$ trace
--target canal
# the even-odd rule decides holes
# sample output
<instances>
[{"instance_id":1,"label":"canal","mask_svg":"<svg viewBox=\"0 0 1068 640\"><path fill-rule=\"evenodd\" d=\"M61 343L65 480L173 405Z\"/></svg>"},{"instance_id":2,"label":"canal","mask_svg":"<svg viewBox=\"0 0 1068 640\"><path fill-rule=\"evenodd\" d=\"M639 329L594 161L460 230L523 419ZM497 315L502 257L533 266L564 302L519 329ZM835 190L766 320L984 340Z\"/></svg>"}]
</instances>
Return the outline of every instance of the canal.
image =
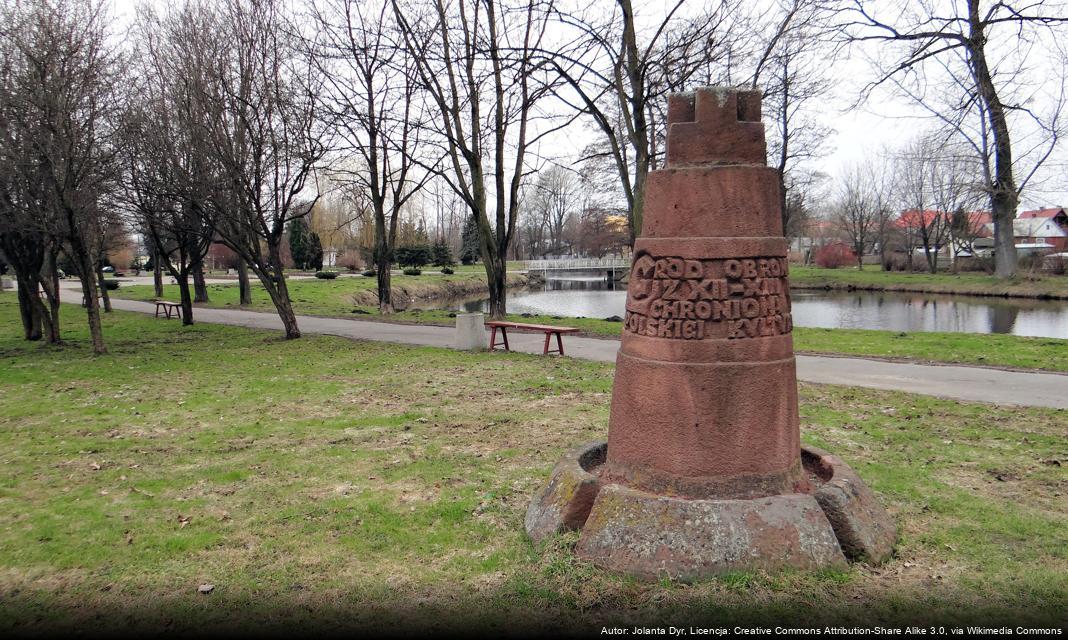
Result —
<instances>
[{"instance_id":1,"label":"canal","mask_svg":"<svg viewBox=\"0 0 1068 640\"><path fill-rule=\"evenodd\" d=\"M794 325L804 327L867 329L907 332L944 332L995 333L1068 339L1068 302L1013 298L998 298L888 292L858 292L795 290L791 292ZM512 291L508 301L509 313L601 318L624 315L626 285L608 281L602 276L569 276L563 277L549 276L540 288ZM457 301L448 306L457 310L486 311L486 300Z\"/></svg>"}]
</instances>

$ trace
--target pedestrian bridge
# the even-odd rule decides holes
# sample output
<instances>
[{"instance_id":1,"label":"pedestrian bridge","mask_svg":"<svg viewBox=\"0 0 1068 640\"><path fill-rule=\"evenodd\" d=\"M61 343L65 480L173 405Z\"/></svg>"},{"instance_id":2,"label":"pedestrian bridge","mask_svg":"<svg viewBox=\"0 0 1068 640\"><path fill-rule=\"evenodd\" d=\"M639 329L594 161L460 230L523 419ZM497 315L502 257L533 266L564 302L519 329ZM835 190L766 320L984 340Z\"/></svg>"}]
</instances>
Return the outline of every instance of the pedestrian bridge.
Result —
<instances>
[{"instance_id":1,"label":"pedestrian bridge","mask_svg":"<svg viewBox=\"0 0 1068 640\"><path fill-rule=\"evenodd\" d=\"M601 259L580 258L576 259L534 260L525 261L524 267L527 272L534 273L557 272L593 272L602 273L613 279L618 279L629 271L631 264L630 258L611 258Z\"/></svg>"}]
</instances>

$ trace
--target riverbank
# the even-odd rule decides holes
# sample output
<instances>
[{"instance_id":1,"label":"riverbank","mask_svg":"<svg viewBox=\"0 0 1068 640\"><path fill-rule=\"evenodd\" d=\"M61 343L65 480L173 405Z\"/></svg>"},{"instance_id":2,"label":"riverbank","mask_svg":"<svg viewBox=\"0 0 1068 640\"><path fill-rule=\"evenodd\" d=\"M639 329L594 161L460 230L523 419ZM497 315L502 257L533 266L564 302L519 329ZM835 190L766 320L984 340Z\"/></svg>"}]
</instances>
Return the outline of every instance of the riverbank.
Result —
<instances>
[{"instance_id":1,"label":"riverbank","mask_svg":"<svg viewBox=\"0 0 1068 640\"><path fill-rule=\"evenodd\" d=\"M1068 340L1007 335L934 332L903 332L845 329L827 329L795 327L793 331L795 348L800 353L861 356L921 363L941 363L975 365L1016 369L1032 369L1068 373ZM373 278L348 277L335 280L293 280L288 283L297 314L402 323L454 326L455 311L442 309L412 309L385 316L378 315ZM394 293L402 292L407 299L435 300L452 291L449 297L477 294L484 291L484 281L477 273L453 275L394 276ZM522 314L510 314L508 318L513 321L576 327L590 337L619 338L623 323L601 319ZM218 284L209 286L211 301L207 306L218 308L239 308L237 285ZM148 301L155 297L151 286L130 286L110 292L117 297ZM273 307L260 286L253 288L253 303L248 310L273 311ZM509 275L513 288L522 286L527 282L524 274ZM166 285L164 298L178 300L177 286Z\"/></svg>"},{"instance_id":2,"label":"riverbank","mask_svg":"<svg viewBox=\"0 0 1068 640\"><path fill-rule=\"evenodd\" d=\"M992 276L976 273L940 273L936 274L924 273L889 272L880 270L874 265L860 271L854 267L830 269L808 266L791 266L789 280L792 289L887 291L917 293L946 294L992 297L1003 297L1068 300L1068 276L1059 276L1044 274L1022 274L1011 280L1000 280Z\"/></svg>"},{"instance_id":3,"label":"riverbank","mask_svg":"<svg viewBox=\"0 0 1068 640\"><path fill-rule=\"evenodd\" d=\"M64 314L65 347L23 342L15 304L0 300L0 482L0 579L0 628L23 634L85 630L108 635L140 629L173 633L370 630L438 634L455 631L597 634L602 626L663 625L733 626L1059 624L1068 596L1062 456L1068 421L1064 411L973 404L884 391L801 384L802 441L837 452L859 473L891 513L901 533L895 556L887 565L815 573L740 573L687 585L671 581L635 582L575 559L573 533L533 546L522 532L526 506L565 449L606 434L613 370L610 364L518 354L471 353L315 336L287 342L263 331L205 324L189 327L119 310L102 318L111 353L94 358L88 348L83 316Z\"/></svg>"}]
</instances>

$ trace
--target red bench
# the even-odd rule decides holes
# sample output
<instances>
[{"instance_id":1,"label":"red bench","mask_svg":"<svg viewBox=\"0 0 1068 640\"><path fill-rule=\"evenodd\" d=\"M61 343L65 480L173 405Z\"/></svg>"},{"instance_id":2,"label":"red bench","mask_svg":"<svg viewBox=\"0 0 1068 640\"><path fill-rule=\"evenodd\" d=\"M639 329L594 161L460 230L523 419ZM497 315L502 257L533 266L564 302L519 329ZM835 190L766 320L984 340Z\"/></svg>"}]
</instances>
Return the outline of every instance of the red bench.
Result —
<instances>
[{"instance_id":1,"label":"red bench","mask_svg":"<svg viewBox=\"0 0 1068 640\"><path fill-rule=\"evenodd\" d=\"M507 334L507 328L529 331L539 331L545 333L545 340L543 350L543 354L555 353L564 354L564 350L562 342L562 334L579 332L577 328L502 321L489 321L484 324L491 329L490 350L494 350L499 346L503 345L505 351L510 351ZM549 346L551 337L555 335L558 348L550 352ZM499 329L503 341L497 342L497 333Z\"/></svg>"}]
</instances>

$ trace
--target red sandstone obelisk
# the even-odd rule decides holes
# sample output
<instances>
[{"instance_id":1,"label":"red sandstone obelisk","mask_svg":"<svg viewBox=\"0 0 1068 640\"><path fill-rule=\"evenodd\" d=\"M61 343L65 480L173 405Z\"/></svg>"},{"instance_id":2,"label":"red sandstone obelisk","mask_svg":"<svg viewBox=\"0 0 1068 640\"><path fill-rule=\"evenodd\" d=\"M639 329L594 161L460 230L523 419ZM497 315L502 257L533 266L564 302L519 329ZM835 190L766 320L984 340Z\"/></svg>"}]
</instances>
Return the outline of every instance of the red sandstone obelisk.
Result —
<instances>
[{"instance_id":1,"label":"red sandstone obelisk","mask_svg":"<svg viewBox=\"0 0 1068 640\"><path fill-rule=\"evenodd\" d=\"M777 173L765 164L765 145L759 92L704 91L670 98L666 168L648 175L644 226L634 248L621 350L618 354L604 477L659 493L698 498L743 498L795 492L802 482L795 368L792 341L786 241L782 234Z\"/></svg>"},{"instance_id":2,"label":"red sandstone obelisk","mask_svg":"<svg viewBox=\"0 0 1068 640\"><path fill-rule=\"evenodd\" d=\"M635 243L621 347L617 359L607 443L590 443L565 455L528 509L524 527L535 541L570 528L583 530L575 552L600 566L646 577L668 576L689 579L735 570L826 567L845 564L846 558L879 562L891 554L896 533L892 521L860 478L836 456L800 444L786 242L783 236L777 175L766 164L760 93L727 89L703 89L669 98L666 167L647 176L643 231Z\"/></svg>"}]
</instances>

